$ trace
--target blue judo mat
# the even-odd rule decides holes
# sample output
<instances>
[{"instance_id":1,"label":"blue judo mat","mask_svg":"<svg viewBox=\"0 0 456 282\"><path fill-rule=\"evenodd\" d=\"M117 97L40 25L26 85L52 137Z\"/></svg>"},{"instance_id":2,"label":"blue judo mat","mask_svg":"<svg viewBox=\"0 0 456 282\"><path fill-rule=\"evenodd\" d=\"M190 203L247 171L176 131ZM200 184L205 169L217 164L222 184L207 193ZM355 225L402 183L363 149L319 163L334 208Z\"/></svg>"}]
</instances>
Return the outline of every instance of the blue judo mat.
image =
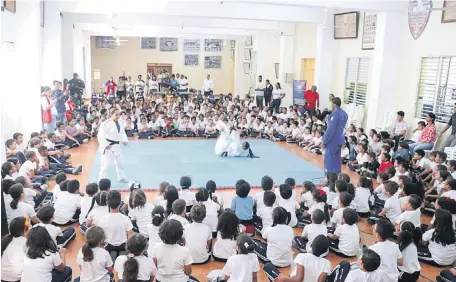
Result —
<instances>
[{"instance_id":1,"label":"blue judo mat","mask_svg":"<svg viewBox=\"0 0 456 282\"><path fill-rule=\"evenodd\" d=\"M225 158L214 155L215 140L181 140L151 141L146 140L142 141L130 141L128 147L123 147L123 152L127 178L131 180L139 181L143 189L153 190L158 188L160 182L166 181L179 188L179 181L181 176L191 176L193 188L204 186L208 180L214 180L219 188L233 188L237 180L242 179L247 181L253 186L261 186L261 178L265 175L272 177L276 185L282 184L286 178L291 177L295 178L297 185L301 185L304 181L324 177L324 171L272 142L267 140L249 140L253 153L260 158L253 159L247 158ZM109 177L112 181L112 188L122 190L127 190L127 184L118 182L114 164L109 171ZM97 154L90 176L90 182L97 182L100 168L100 154Z\"/></svg>"}]
</instances>

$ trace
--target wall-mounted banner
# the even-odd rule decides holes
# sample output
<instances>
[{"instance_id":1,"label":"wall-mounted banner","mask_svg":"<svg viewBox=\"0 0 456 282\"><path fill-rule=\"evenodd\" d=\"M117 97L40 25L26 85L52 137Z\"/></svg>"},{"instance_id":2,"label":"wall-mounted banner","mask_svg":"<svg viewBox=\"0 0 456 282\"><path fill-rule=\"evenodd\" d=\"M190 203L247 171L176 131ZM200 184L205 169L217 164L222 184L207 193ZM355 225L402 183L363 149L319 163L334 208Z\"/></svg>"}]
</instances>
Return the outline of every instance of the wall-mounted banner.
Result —
<instances>
[{"instance_id":1,"label":"wall-mounted banner","mask_svg":"<svg viewBox=\"0 0 456 282\"><path fill-rule=\"evenodd\" d=\"M293 80L293 104L300 105L304 105L304 93L306 89L306 85L307 81L305 80Z\"/></svg>"}]
</instances>

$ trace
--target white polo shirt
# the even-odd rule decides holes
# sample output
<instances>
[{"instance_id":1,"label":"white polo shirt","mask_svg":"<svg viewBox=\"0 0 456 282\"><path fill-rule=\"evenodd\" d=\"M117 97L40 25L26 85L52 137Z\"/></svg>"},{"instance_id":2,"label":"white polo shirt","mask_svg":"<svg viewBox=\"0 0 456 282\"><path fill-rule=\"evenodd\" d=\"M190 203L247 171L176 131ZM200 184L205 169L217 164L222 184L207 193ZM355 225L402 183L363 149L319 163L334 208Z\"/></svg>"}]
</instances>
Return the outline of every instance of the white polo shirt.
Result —
<instances>
[{"instance_id":1,"label":"white polo shirt","mask_svg":"<svg viewBox=\"0 0 456 282\"><path fill-rule=\"evenodd\" d=\"M201 263L205 262L209 258L209 254L207 248L207 241L212 239L212 232L210 228L202 223L193 222L192 224L189 224L184 227L185 247L187 247L193 259L193 263Z\"/></svg>"},{"instance_id":2,"label":"white polo shirt","mask_svg":"<svg viewBox=\"0 0 456 282\"><path fill-rule=\"evenodd\" d=\"M258 82L260 81L257 81L255 89L264 89L266 86L264 81ZM263 97L264 95L264 90L260 90L262 91L255 91L255 96L258 97Z\"/></svg>"},{"instance_id":3,"label":"white polo shirt","mask_svg":"<svg viewBox=\"0 0 456 282\"><path fill-rule=\"evenodd\" d=\"M267 252L267 256L275 266L282 267L288 266L292 263L293 257L292 247L292 243L294 236L293 228L287 225L280 224L273 227L270 227L264 230L263 236L268 242Z\"/></svg>"},{"instance_id":4,"label":"white polo shirt","mask_svg":"<svg viewBox=\"0 0 456 282\"><path fill-rule=\"evenodd\" d=\"M209 92L207 91L213 90L214 84L212 79L205 79L203 82L203 83L202 87L204 92Z\"/></svg>"}]
</instances>

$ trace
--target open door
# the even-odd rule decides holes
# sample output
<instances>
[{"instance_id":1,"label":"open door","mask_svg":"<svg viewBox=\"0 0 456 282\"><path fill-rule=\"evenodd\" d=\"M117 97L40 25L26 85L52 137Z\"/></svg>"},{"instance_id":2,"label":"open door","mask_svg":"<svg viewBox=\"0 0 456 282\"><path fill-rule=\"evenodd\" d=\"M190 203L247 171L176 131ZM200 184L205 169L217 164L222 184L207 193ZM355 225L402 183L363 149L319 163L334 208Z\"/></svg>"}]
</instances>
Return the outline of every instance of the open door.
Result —
<instances>
[{"instance_id":1,"label":"open door","mask_svg":"<svg viewBox=\"0 0 456 282\"><path fill-rule=\"evenodd\" d=\"M154 63L147 63L147 73L151 73L152 72L156 74L165 69L166 69L169 74L172 74L172 64Z\"/></svg>"}]
</instances>

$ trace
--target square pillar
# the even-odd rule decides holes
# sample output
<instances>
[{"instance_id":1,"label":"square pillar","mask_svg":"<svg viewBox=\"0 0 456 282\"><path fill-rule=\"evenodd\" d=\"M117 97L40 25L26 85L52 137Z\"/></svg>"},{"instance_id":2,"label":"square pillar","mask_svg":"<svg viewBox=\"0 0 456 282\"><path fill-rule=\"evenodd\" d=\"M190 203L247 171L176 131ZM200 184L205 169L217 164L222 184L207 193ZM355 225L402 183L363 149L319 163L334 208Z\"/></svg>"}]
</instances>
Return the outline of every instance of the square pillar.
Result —
<instances>
[{"instance_id":1,"label":"square pillar","mask_svg":"<svg viewBox=\"0 0 456 282\"><path fill-rule=\"evenodd\" d=\"M89 32L87 31L83 31L83 38L84 58L83 56L84 62L84 67L83 71L80 75L81 79L83 79L85 82L86 87L85 92L85 97L91 97L92 89L92 76L91 55L91 36Z\"/></svg>"},{"instance_id":2,"label":"square pillar","mask_svg":"<svg viewBox=\"0 0 456 282\"><path fill-rule=\"evenodd\" d=\"M45 5L45 24L43 30L43 53L42 76L42 85L52 86L53 80L63 80L62 71L62 20L58 6L59 2L47 1Z\"/></svg>"},{"instance_id":3,"label":"square pillar","mask_svg":"<svg viewBox=\"0 0 456 282\"><path fill-rule=\"evenodd\" d=\"M321 110L325 107L329 107L329 94L331 94L332 78L333 69L332 67L333 63L332 52L333 54L334 36L334 28L330 27L325 27L320 25L317 28L316 54L315 65L315 75L314 82L317 87L317 90L320 96ZM334 13L327 11L326 24L329 26L334 26ZM308 85L307 87L309 90L312 85Z\"/></svg>"},{"instance_id":4,"label":"square pillar","mask_svg":"<svg viewBox=\"0 0 456 282\"><path fill-rule=\"evenodd\" d=\"M67 78L69 81L72 77L75 70L74 65L74 48L73 25L70 17L64 16L62 20L61 44L62 48L62 79Z\"/></svg>"},{"instance_id":5,"label":"square pillar","mask_svg":"<svg viewBox=\"0 0 456 282\"><path fill-rule=\"evenodd\" d=\"M400 48L397 48L397 44L401 39L401 29L396 27L403 25L406 21L406 14L394 12L380 12L377 17L377 23L375 47L373 54L373 58L371 62L372 69L370 81L368 88L366 108L368 106L366 126L367 129L374 128L378 123L382 121L386 112L392 110L396 110L395 105L392 101L396 101L395 96L398 95L396 86L397 78L397 64L400 51Z\"/></svg>"},{"instance_id":6,"label":"square pillar","mask_svg":"<svg viewBox=\"0 0 456 282\"><path fill-rule=\"evenodd\" d=\"M244 56L244 52L245 44L244 39L237 39L235 48L234 79L234 93L232 93L234 97L238 95L243 99L249 91L249 74L244 74L244 62L252 62L250 61L245 61Z\"/></svg>"},{"instance_id":7,"label":"square pillar","mask_svg":"<svg viewBox=\"0 0 456 282\"><path fill-rule=\"evenodd\" d=\"M293 85L292 81L286 83L286 73L293 73L294 46L294 36L287 35L285 36L281 36L280 39L279 76L278 82L279 81L282 89L286 95L282 101L282 106L288 106L293 104Z\"/></svg>"}]
</instances>

